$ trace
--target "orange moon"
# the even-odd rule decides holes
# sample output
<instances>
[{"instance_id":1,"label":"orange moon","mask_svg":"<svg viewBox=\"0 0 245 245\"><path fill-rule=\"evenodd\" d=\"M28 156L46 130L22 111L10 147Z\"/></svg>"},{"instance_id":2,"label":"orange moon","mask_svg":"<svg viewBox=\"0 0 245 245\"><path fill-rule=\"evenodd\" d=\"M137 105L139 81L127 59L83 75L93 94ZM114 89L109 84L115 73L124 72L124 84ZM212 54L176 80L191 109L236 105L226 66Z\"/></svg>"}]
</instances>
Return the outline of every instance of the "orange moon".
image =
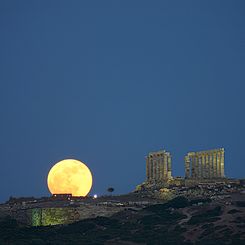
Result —
<instances>
[{"instance_id":1,"label":"orange moon","mask_svg":"<svg viewBox=\"0 0 245 245\"><path fill-rule=\"evenodd\" d=\"M49 190L52 194L72 194L72 196L86 196L89 192L92 186L92 175L89 169L85 164L80 161L73 159L65 159L55 164L50 170L48 174L47 182Z\"/></svg>"}]
</instances>

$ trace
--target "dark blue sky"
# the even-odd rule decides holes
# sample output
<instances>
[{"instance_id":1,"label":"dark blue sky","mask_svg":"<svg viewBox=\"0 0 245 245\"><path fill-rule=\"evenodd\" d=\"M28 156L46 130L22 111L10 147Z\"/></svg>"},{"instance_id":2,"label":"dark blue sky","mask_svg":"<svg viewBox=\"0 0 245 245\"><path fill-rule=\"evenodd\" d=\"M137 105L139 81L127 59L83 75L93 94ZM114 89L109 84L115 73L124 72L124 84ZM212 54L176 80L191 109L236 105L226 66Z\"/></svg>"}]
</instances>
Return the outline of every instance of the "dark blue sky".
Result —
<instances>
[{"instance_id":1,"label":"dark blue sky","mask_svg":"<svg viewBox=\"0 0 245 245\"><path fill-rule=\"evenodd\" d=\"M10 196L41 196L49 194L46 184L46 176L53 163L65 158L75 158L83 161L91 168L94 178L94 185L91 193L104 194L108 186L113 186L117 193L124 193L132 190L145 179L145 155L150 151L164 148L173 154L173 175L184 175L184 155L189 151L204 150L223 146L226 151L226 175L233 177L245 177L244 145L245 131L245 1L169 1L22 1L0 0L0 167L0 201L4 201Z\"/></svg>"}]
</instances>

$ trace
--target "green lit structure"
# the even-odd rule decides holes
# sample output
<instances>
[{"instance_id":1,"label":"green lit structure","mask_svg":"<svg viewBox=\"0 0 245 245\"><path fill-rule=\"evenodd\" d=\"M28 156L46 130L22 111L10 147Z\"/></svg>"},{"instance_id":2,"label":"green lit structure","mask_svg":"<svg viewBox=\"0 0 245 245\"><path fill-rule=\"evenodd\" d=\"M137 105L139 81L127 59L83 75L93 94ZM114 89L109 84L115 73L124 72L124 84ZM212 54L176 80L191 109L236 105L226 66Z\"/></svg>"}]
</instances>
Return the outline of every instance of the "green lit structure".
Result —
<instances>
[{"instance_id":1,"label":"green lit structure","mask_svg":"<svg viewBox=\"0 0 245 245\"><path fill-rule=\"evenodd\" d=\"M47 226L51 225L68 224L79 220L80 219L80 215L78 211L74 208L68 208L70 207L64 208L36 208L31 210L31 225L34 226Z\"/></svg>"}]
</instances>

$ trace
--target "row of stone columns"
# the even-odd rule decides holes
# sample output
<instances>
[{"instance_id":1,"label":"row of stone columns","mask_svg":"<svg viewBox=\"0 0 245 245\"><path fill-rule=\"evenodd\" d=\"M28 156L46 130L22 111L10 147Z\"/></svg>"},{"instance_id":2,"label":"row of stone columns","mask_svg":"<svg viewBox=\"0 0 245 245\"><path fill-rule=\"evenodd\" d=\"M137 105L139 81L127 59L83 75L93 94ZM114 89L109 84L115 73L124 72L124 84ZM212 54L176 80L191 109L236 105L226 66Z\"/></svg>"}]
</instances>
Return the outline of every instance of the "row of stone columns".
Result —
<instances>
[{"instance_id":1,"label":"row of stone columns","mask_svg":"<svg viewBox=\"0 0 245 245\"><path fill-rule=\"evenodd\" d=\"M160 152L155 152L149 153L149 154L146 158L146 173L147 179L148 181L153 180L165 180L169 178L171 178L172 174L170 173L172 172L171 167L171 156L169 152L163 151L158 151Z\"/></svg>"},{"instance_id":2,"label":"row of stone columns","mask_svg":"<svg viewBox=\"0 0 245 245\"><path fill-rule=\"evenodd\" d=\"M203 178L209 179L216 178L223 178L225 177L224 172L224 148L219 149L207 151L199 152L194 152L188 153L188 154L185 158L185 174L186 178L202 179Z\"/></svg>"}]
</instances>

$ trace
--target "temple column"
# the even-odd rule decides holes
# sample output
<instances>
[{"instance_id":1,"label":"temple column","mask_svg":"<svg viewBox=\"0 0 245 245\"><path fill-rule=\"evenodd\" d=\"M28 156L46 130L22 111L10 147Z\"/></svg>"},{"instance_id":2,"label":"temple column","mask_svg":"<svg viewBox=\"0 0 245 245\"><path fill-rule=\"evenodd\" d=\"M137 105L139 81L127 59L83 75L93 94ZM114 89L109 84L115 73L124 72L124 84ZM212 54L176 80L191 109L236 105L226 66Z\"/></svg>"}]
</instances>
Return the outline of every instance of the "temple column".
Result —
<instances>
[{"instance_id":1,"label":"temple column","mask_svg":"<svg viewBox=\"0 0 245 245\"><path fill-rule=\"evenodd\" d=\"M158 162L159 161L155 160L155 178L153 179L157 180L158 178Z\"/></svg>"},{"instance_id":2,"label":"temple column","mask_svg":"<svg viewBox=\"0 0 245 245\"><path fill-rule=\"evenodd\" d=\"M151 178L153 181L154 177L155 174L154 173L155 169L154 171L155 166L154 161L155 160L151 159Z\"/></svg>"},{"instance_id":3,"label":"temple column","mask_svg":"<svg viewBox=\"0 0 245 245\"><path fill-rule=\"evenodd\" d=\"M198 178L198 157L196 154L194 158L195 158L195 177Z\"/></svg>"},{"instance_id":4,"label":"temple column","mask_svg":"<svg viewBox=\"0 0 245 245\"><path fill-rule=\"evenodd\" d=\"M199 180L200 176L200 156L198 153L196 157L197 161L196 169L197 171L197 177Z\"/></svg>"},{"instance_id":5,"label":"temple column","mask_svg":"<svg viewBox=\"0 0 245 245\"><path fill-rule=\"evenodd\" d=\"M159 179L158 178L158 162L159 161L155 160L155 180Z\"/></svg>"},{"instance_id":6,"label":"temple column","mask_svg":"<svg viewBox=\"0 0 245 245\"><path fill-rule=\"evenodd\" d=\"M200 152L198 155L198 167L197 168L198 170L197 175L198 173L198 179L201 179L202 177L202 155Z\"/></svg>"},{"instance_id":7,"label":"temple column","mask_svg":"<svg viewBox=\"0 0 245 245\"><path fill-rule=\"evenodd\" d=\"M162 180L163 178L163 162L161 157L159 160L159 179Z\"/></svg>"},{"instance_id":8,"label":"temple column","mask_svg":"<svg viewBox=\"0 0 245 245\"><path fill-rule=\"evenodd\" d=\"M207 173L206 178L209 179L210 177L210 168L212 161L212 153L210 152L209 151L208 156L207 171Z\"/></svg>"},{"instance_id":9,"label":"temple column","mask_svg":"<svg viewBox=\"0 0 245 245\"><path fill-rule=\"evenodd\" d=\"M154 175L154 166L153 159L151 159L151 165L150 163L151 171L151 181L153 179Z\"/></svg>"},{"instance_id":10,"label":"temple column","mask_svg":"<svg viewBox=\"0 0 245 245\"><path fill-rule=\"evenodd\" d=\"M153 179L156 180L156 175L157 171L156 170L156 164L157 166L156 161L157 160L153 160Z\"/></svg>"},{"instance_id":11,"label":"temple column","mask_svg":"<svg viewBox=\"0 0 245 245\"><path fill-rule=\"evenodd\" d=\"M171 162L171 158L172 157L168 156L167 165L167 177L168 179L172 177L172 173Z\"/></svg>"},{"instance_id":12,"label":"temple column","mask_svg":"<svg viewBox=\"0 0 245 245\"><path fill-rule=\"evenodd\" d=\"M209 154L207 153L205 153L205 168L204 175L203 175L205 179L208 178L208 173L209 159Z\"/></svg>"},{"instance_id":13,"label":"temple column","mask_svg":"<svg viewBox=\"0 0 245 245\"><path fill-rule=\"evenodd\" d=\"M216 178L217 178L217 153L215 150L213 157L213 177Z\"/></svg>"},{"instance_id":14,"label":"temple column","mask_svg":"<svg viewBox=\"0 0 245 245\"><path fill-rule=\"evenodd\" d=\"M214 152L211 153L210 164L210 178L213 178L214 176Z\"/></svg>"},{"instance_id":15,"label":"temple column","mask_svg":"<svg viewBox=\"0 0 245 245\"><path fill-rule=\"evenodd\" d=\"M224 150L222 147L221 152L221 163L220 170L221 176L219 177L224 178L225 177L224 170Z\"/></svg>"},{"instance_id":16,"label":"temple column","mask_svg":"<svg viewBox=\"0 0 245 245\"><path fill-rule=\"evenodd\" d=\"M189 156L185 156L185 178L190 178L190 157Z\"/></svg>"},{"instance_id":17,"label":"temple column","mask_svg":"<svg viewBox=\"0 0 245 245\"><path fill-rule=\"evenodd\" d=\"M149 180L153 179L152 178L152 160L150 159L148 159L148 163L149 173Z\"/></svg>"},{"instance_id":18,"label":"temple column","mask_svg":"<svg viewBox=\"0 0 245 245\"><path fill-rule=\"evenodd\" d=\"M193 156L191 157L192 169L192 178L196 178L196 172L195 167L196 165L195 160L195 156Z\"/></svg>"},{"instance_id":19,"label":"temple column","mask_svg":"<svg viewBox=\"0 0 245 245\"><path fill-rule=\"evenodd\" d=\"M217 152L217 177L220 178L221 176L221 156L220 152L221 151Z\"/></svg>"},{"instance_id":20,"label":"temple column","mask_svg":"<svg viewBox=\"0 0 245 245\"><path fill-rule=\"evenodd\" d=\"M149 160L147 156L146 158L146 179L148 182L149 178Z\"/></svg>"},{"instance_id":21,"label":"temple column","mask_svg":"<svg viewBox=\"0 0 245 245\"><path fill-rule=\"evenodd\" d=\"M205 154L202 153L202 157L201 166L201 177L202 179L204 175L205 163Z\"/></svg>"},{"instance_id":22,"label":"temple column","mask_svg":"<svg viewBox=\"0 0 245 245\"><path fill-rule=\"evenodd\" d=\"M191 156L191 176L192 178L196 178L196 172L195 167L196 165L195 160L195 156L193 156L195 155Z\"/></svg>"},{"instance_id":23,"label":"temple column","mask_svg":"<svg viewBox=\"0 0 245 245\"><path fill-rule=\"evenodd\" d=\"M208 178L211 179L213 175L213 169L212 171L213 166L212 168L213 160L213 152L210 152L209 155L209 159L208 174Z\"/></svg>"},{"instance_id":24,"label":"temple column","mask_svg":"<svg viewBox=\"0 0 245 245\"><path fill-rule=\"evenodd\" d=\"M157 161L157 172L158 170L157 175L157 179L160 180L161 178L161 159L160 159L158 160Z\"/></svg>"},{"instance_id":25,"label":"temple column","mask_svg":"<svg viewBox=\"0 0 245 245\"><path fill-rule=\"evenodd\" d=\"M194 162L195 160L194 165L194 167L195 171L194 169L195 174L195 178L198 178L198 157L196 154L194 157Z\"/></svg>"},{"instance_id":26,"label":"temple column","mask_svg":"<svg viewBox=\"0 0 245 245\"><path fill-rule=\"evenodd\" d=\"M167 177L167 167L168 157L166 154L164 157L164 169L163 167L164 171L164 179L168 178Z\"/></svg>"}]
</instances>

